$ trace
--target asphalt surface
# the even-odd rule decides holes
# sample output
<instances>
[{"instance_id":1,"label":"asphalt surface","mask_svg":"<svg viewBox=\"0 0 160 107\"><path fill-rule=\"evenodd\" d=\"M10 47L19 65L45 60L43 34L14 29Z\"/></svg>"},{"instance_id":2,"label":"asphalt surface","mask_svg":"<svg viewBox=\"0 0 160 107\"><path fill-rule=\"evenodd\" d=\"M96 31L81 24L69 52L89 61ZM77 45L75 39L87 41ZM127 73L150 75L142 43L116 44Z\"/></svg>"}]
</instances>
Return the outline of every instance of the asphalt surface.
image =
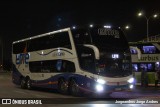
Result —
<instances>
[{"instance_id":1,"label":"asphalt surface","mask_svg":"<svg viewBox=\"0 0 160 107\"><path fill-rule=\"evenodd\" d=\"M50 107L57 106L61 107L65 106L70 107L83 107L87 106L96 107L121 107L125 107L123 106L130 107L156 107L160 106L160 86L159 88L149 87L144 87L136 86L136 88L131 92L113 92L109 97L104 95L85 96L83 97L74 97L69 95L65 95L59 94L56 90L40 89L26 90L22 89L18 86L14 85L11 80L11 74L9 73L0 73L0 98L7 99L12 99L12 100L17 98L21 100L25 100L29 98L31 99L42 100L43 105L24 105L26 104L20 105L22 104L7 105L1 104L0 107L4 107L8 106L15 107L21 106L22 107L33 107L31 106L38 107ZM148 104L147 100L151 102ZM158 105L157 103L158 101Z\"/></svg>"}]
</instances>

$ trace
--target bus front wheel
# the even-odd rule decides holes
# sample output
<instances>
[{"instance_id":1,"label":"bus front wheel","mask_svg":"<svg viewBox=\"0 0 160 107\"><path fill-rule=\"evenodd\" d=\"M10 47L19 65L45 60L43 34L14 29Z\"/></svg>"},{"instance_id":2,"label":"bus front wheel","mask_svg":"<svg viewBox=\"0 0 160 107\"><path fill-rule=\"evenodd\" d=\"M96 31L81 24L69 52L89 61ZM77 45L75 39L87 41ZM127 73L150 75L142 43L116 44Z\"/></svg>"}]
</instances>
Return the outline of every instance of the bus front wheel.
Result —
<instances>
[{"instance_id":1,"label":"bus front wheel","mask_svg":"<svg viewBox=\"0 0 160 107\"><path fill-rule=\"evenodd\" d=\"M68 90L68 86L64 79L60 79L58 83L58 89L61 94L67 94Z\"/></svg>"}]
</instances>

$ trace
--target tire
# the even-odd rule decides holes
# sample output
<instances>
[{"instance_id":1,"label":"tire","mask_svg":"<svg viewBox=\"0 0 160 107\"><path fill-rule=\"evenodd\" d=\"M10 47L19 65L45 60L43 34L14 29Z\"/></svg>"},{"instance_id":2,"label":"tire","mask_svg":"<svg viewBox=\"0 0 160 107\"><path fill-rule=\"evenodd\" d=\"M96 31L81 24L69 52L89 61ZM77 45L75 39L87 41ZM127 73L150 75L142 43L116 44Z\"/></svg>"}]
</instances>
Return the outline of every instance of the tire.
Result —
<instances>
[{"instance_id":1,"label":"tire","mask_svg":"<svg viewBox=\"0 0 160 107\"><path fill-rule=\"evenodd\" d=\"M67 94L68 92L68 86L64 79L60 79L58 83L58 91L62 94Z\"/></svg>"},{"instance_id":2,"label":"tire","mask_svg":"<svg viewBox=\"0 0 160 107\"><path fill-rule=\"evenodd\" d=\"M26 89L26 82L25 78L22 78L21 81L21 87L22 89Z\"/></svg>"},{"instance_id":3,"label":"tire","mask_svg":"<svg viewBox=\"0 0 160 107\"><path fill-rule=\"evenodd\" d=\"M26 82L26 88L30 90L31 89L32 89L31 81L29 77Z\"/></svg>"},{"instance_id":4,"label":"tire","mask_svg":"<svg viewBox=\"0 0 160 107\"><path fill-rule=\"evenodd\" d=\"M76 82L73 78L69 83L69 91L71 95L76 96L80 96L80 90L77 84L76 83Z\"/></svg>"}]
</instances>

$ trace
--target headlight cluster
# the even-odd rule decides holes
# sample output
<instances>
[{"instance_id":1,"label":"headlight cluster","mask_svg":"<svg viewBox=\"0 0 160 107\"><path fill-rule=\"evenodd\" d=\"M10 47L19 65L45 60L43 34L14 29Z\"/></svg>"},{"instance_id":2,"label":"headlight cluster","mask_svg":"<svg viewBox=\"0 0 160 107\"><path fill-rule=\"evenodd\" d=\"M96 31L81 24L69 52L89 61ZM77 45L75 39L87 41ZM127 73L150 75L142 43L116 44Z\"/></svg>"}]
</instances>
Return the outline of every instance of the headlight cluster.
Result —
<instances>
[{"instance_id":1,"label":"headlight cluster","mask_svg":"<svg viewBox=\"0 0 160 107\"><path fill-rule=\"evenodd\" d=\"M97 92L103 92L104 88L104 86L103 85L107 82L105 80L101 79L97 79L97 83L95 87L95 88Z\"/></svg>"},{"instance_id":2,"label":"headlight cluster","mask_svg":"<svg viewBox=\"0 0 160 107\"><path fill-rule=\"evenodd\" d=\"M105 84L107 82L101 79L98 79L97 82L101 84Z\"/></svg>"},{"instance_id":3,"label":"headlight cluster","mask_svg":"<svg viewBox=\"0 0 160 107\"><path fill-rule=\"evenodd\" d=\"M134 78L130 78L128 81L129 83L133 83L134 82Z\"/></svg>"},{"instance_id":4,"label":"headlight cluster","mask_svg":"<svg viewBox=\"0 0 160 107\"><path fill-rule=\"evenodd\" d=\"M103 92L104 89L103 85L99 84L97 84L96 87L95 87L97 92Z\"/></svg>"},{"instance_id":5,"label":"headlight cluster","mask_svg":"<svg viewBox=\"0 0 160 107\"><path fill-rule=\"evenodd\" d=\"M134 88L133 82L134 84L134 78L131 78L126 82L130 83L129 88L132 89Z\"/></svg>"}]
</instances>

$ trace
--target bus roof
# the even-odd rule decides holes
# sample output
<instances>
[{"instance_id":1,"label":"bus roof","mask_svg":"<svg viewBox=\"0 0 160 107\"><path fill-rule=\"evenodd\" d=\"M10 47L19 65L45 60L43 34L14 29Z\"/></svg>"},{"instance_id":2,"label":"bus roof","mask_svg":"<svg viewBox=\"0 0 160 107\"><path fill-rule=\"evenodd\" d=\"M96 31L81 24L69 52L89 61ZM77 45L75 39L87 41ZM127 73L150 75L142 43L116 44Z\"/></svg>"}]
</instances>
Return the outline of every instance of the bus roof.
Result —
<instances>
[{"instance_id":1,"label":"bus roof","mask_svg":"<svg viewBox=\"0 0 160 107\"><path fill-rule=\"evenodd\" d=\"M70 28L66 28L62 29L50 32L38 35L27 38L16 41L13 42L12 44L13 44L25 41L37 38L49 35L61 32L64 32L70 30Z\"/></svg>"}]
</instances>

